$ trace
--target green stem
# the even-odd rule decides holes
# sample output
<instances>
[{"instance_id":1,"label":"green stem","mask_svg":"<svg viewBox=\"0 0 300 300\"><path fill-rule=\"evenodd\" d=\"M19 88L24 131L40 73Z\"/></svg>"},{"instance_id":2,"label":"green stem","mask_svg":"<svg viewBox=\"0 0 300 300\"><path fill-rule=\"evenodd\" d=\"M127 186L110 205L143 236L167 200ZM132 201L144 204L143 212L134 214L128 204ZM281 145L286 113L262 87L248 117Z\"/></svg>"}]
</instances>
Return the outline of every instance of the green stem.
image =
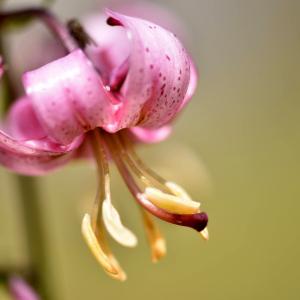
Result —
<instances>
[{"instance_id":1,"label":"green stem","mask_svg":"<svg viewBox=\"0 0 300 300\"><path fill-rule=\"evenodd\" d=\"M21 201L21 210L23 215L23 219L28 246L29 259L32 277L32 283L40 295L42 300L51 300L50 288L48 279L50 275L48 265L46 239L43 220L43 213L42 206L39 200L40 199L38 190L37 181L35 178L16 175Z\"/></svg>"}]
</instances>

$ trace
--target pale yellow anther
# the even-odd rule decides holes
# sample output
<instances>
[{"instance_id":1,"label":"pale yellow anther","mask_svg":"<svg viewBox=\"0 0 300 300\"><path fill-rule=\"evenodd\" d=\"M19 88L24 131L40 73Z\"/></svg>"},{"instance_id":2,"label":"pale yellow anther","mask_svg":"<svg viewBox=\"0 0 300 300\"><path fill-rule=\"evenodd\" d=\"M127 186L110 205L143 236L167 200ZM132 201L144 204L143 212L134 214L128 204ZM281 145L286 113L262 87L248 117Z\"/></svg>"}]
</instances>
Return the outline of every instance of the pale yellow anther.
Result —
<instances>
[{"instance_id":1,"label":"pale yellow anther","mask_svg":"<svg viewBox=\"0 0 300 300\"><path fill-rule=\"evenodd\" d=\"M201 236L206 240L209 240L209 233L207 227L205 229L200 232Z\"/></svg>"},{"instance_id":2,"label":"pale yellow anther","mask_svg":"<svg viewBox=\"0 0 300 300\"><path fill-rule=\"evenodd\" d=\"M179 197L187 201L192 201L192 199L189 195L182 187L175 183L170 181L169 181L165 183L165 185L174 195Z\"/></svg>"},{"instance_id":3,"label":"pale yellow anther","mask_svg":"<svg viewBox=\"0 0 300 300\"><path fill-rule=\"evenodd\" d=\"M158 227L156 225L152 220L150 215L145 211L143 211L143 218L145 226L146 231L151 249L151 254L152 262L156 263L157 262L163 257L165 256L167 251L166 247L166 243L165 240L161 234Z\"/></svg>"},{"instance_id":4,"label":"pale yellow anther","mask_svg":"<svg viewBox=\"0 0 300 300\"><path fill-rule=\"evenodd\" d=\"M106 199L103 201L102 208L102 213L103 221L105 225L107 230L114 239L122 245L128 247L135 247L137 244L137 239L135 235L128 229L122 224L119 213L117 211L110 201L110 199Z\"/></svg>"},{"instance_id":5,"label":"pale yellow anther","mask_svg":"<svg viewBox=\"0 0 300 300\"><path fill-rule=\"evenodd\" d=\"M180 197L173 195L165 193L155 188L151 187L147 187L144 194L146 198L158 207L167 211L171 213L180 214L193 214L199 212L200 203Z\"/></svg>"},{"instance_id":6,"label":"pale yellow anther","mask_svg":"<svg viewBox=\"0 0 300 300\"><path fill-rule=\"evenodd\" d=\"M82 223L82 233L89 248L98 262L110 276L121 281L126 280L126 275L119 265L114 256L110 253L106 253L100 243L104 241L98 241L98 240L92 228L91 222L91 218L89 214L85 214Z\"/></svg>"}]
</instances>

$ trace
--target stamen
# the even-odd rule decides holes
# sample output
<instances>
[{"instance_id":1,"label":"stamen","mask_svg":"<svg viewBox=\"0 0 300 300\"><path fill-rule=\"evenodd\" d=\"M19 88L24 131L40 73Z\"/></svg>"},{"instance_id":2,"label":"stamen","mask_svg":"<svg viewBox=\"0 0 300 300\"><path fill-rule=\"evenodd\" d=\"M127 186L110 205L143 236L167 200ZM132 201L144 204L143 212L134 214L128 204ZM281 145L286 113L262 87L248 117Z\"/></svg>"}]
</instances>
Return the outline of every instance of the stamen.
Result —
<instances>
[{"instance_id":1,"label":"stamen","mask_svg":"<svg viewBox=\"0 0 300 300\"><path fill-rule=\"evenodd\" d=\"M105 199L102 206L102 212L103 220L107 230L114 239L122 245L128 247L135 247L137 244L137 239L135 235L128 229L122 224L119 213L117 211L112 204L110 200L111 199Z\"/></svg>"},{"instance_id":2,"label":"stamen","mask_svg":"<svg viewBox=\"0 0 300 300\"><path fill-rule=\"evenodd\" d=\"M166 185L166 180L159 175L146 165L144 163L139 157L135 151L131 142L124 132L123 133L121 132L119 136L120 141L119 142L122 146L123 150L122 152L124 156L125 154L126 161L130 166L134 172L138 174L140 178L144 181L146 185L151 186L156 186L162 190L166 192L170 191Z\"/></svg>"},{"instance_id":3,"label":"stamen","mask_svg":"<svg viewBox=\"0 0 300 300\"><path fill-rule=\"evenodd\" d=\"M177 184L173 182L168 181L164 183L170 190L175 195L187 201L192 201L191 197L188 194L182 187ZM200 206L200 203L199 204Z\"/></svg>"},{"instance_id":4,"label":"stamen","mask_svg":"<svg viewBox=\"0 0 300 300\"><path fill-rule=\"evenodd\" d=\"M152 262L156 263L157 262L163 257L166 255L166 243L158 228L154 222L153 221L150 215L143 209L142 210L143 219L151 250Z\"/></svg>"},{"instance_id":5,"label":"stamen","mask_svg":"<svg viewBox=\"0 0 300 300\"><path fill-rule=\"evenodd\" d=\"M182 198L165 193L155 188L149 187L148 186L145 190L144 196L149 200L155 205L160 208L165 210L168 212L178 214L191 214L199 212L200 203L193 201L188 199Z\"/></svg>"},{"instance_id":6,"label":"stamen","mask_svg":"<svg viewBox=\"0 0 300 300\"><path fill-rule=\"evenodd\" d=\"M89 214L85 214L82 223L82 233L86 241L86 242L96 259L102 266L107 273L114 278L122 281L126 280L126 275L119 265L118 263L111 253L108 253L106 248L105 241L100 238L97 238L94 231L92 227L91 218Z\"/></svg>"},{"instance_id":7,"label":"stamen","mask_svg":"<svg viewBox=\"0 0 300 300\"><path fill-rule=\"evenodd\" d=\"M180 214L191 214L199 212L200 203L193 201L184 189L175 183L165 180L145 165L137 155L128 139L122 133L121 137L114 137L115 143L117 144L124 159L133 172L141 179L146 186L145 193L146 197L154 204L158 207L163 209L171 213ZM160 188L158 189L153 187L153 185Z\"/></svg>"},{"instance_id":8,"label":"stamen","mask_svg":"<svg viewBox=\"0 0 300 300\"><path fill-rule=\"evenodd\" d=\"M99 131L90 132L90 139L95 158L98 166L99 185L92 215L86 214L83 219L82 226L82 233L90 249L99 263L103 266L104 270L111 276L116 279L123 281L126 279L126 275L113 255L106 241L103 225L103 221L108 231L112 236L112 237L123 245L132 247L132 246L136 245L137 239L128 229L124 227L118 213L111 203L110 188L109 166Z\"/></svg>"},{"instance_id":9,"label":"stamen","mask_svg":"<svg viewBox=\"0 0 300 300\"><path fill-rule=\"evenodd\" d=\"M97 200L95 206L94 210L96 223L101 223L102 217L107 230L116 241L125 246L130 247L134 247L137 243L137 239L135 235L128 229L122 224L119 214L111 202L110 183L109 167L101 137L98 131L95 131L92 141L93 148L96 159L98 166L100 182L102 186L100 199ZM102 205L102 208L99 206Z\"/></svg>"},{"instance_id":10,"label":"stamen","mask_svg":"<svg viewBox=\"0 0 300 300\"><path fill-rule=\"evenodd\" d=\"M135 197L140 204L151 213L159 218L163 220L177 225L189 227L194 229L199 232L206 228L208 221L208 217L206 213L202 212L197 213L193 214L173 214L166 211L156 206L151 202L147 198L143 193L138 193L136 189Z\"/></svg>"},{"instance_id":11,"label":"stamen","mask_svg":"<svg viewBox=\"0 0 300 300\"><path fill-rule=\"evenodd\" d=\"M175 183L173 182L166 182L166 186L176 195L182 198L182 199L191 200L190 196L188 195L184 189ZM209 238L209 233L207 227L205 229L200 232L201 236L206 240L210 239Z\"/></svg>"},{"instance_id":12,"label":"stamen","mask_svg":"<svg viewBox=\"0 0 300 300\"><path fill-rule=\"evenodd\" d=\"M113 136L112 138L118 149L119 156L120 155L121 155L122 159L127 163L131 170L141 181L143 183L147 186L152 186L152 183L151 178L149 178L146 176L145 175L131 158L128 153L127 149L123 144L121 139L117 136Z\"/></svg>"},{"instance_id":13,"label":"stamen","mask_svg":"<svg viewBox=\"0 0 300 300\"><path fill-rule=\"evenodd\" d=\"M127 168L122 158L120 147L113 137L113 135L103 132L106 144L110 151L119 171L127 185L130 191L140 205L142 205L147 211L161 219L170 223L193 228L198 231L202 231L206 226L208 221L208 217L205 213L185 214L176 214L170 213L165 210L158 207L151 202L144 194L136 183L131 174Z\"/></svg>"}]
</instances>

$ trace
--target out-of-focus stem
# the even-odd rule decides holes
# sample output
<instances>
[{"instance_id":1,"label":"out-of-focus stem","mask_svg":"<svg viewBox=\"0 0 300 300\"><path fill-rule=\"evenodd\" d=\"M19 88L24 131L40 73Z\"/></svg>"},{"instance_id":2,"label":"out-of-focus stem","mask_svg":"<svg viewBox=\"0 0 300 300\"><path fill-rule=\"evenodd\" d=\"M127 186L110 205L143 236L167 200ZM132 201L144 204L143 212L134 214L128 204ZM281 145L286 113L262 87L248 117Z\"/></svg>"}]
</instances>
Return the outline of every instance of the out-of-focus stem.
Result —
<instances>
[{"instance_id":1,"label":"out-of-focus stem","mask_svg":"<svg viewBox=\"0 0 300 300\"><path fill-rule=\"evenodd\" d=\"M8 11L0 11L0 26L11 20L15 20L24 18L28 17L40 19L52 32L60 41L67 51L70 52L79 47L76 42L72 37L69 32L67 27L56 18L52 13L47 10L43 8L29 8L27 9L23 9Z\"/></svg>"},{"instance_id":2,"label":"out-of-focus stem","mask_svg":"<svg viewBox=\"0 0 300 300\"><path fill-rule=\"evenodd\" d=\"M2 83L4 103L3 108L4 111L7 111L10 105L16 97L16 93L14 88L12 84L11 75L9 71L5 71L1 78ZM6 50L3 44L3 39L0 35L0 52L1 56L5 59L7 55L6 54Z\"/></svg>"},{"instance_id":3,"label":"out-of-focus stem","mask_svg":"<svg viewBox=\"0 0 300 300\"><path fill-rule=\"evenodd\" d=\"M38 292L43 300L49 300L54 298L51 296L49 282L49 274L46 239L43 221L43 212L39 198L38 188L36 179L19 175L16 176L21 201L21 210L23 214L23 219L28 247L29 259L32 277L32 284Z\"/></svg>"}]
</instances>

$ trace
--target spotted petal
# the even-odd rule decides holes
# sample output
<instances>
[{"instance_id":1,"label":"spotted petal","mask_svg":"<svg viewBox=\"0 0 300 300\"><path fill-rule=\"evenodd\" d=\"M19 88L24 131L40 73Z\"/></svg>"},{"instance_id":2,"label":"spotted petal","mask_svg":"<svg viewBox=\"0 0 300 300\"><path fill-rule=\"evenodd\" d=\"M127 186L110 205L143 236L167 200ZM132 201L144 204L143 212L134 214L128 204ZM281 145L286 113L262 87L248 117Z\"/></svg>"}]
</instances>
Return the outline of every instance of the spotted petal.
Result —
<instances>
[{"instance_id":1,"label":"spotted petal","mask_svg":"<svg viewBox=\"0 0 300 300\"><path fill-rule=\"evenodd\" d=\"M70 160L74 155L73 151L78 148L82 141L82 137L79 137L66 147L53 142L48 137L44 135L43 130L32 110L30 102L27 98L22 98L15 103L9 113L5 126L5 131L0 129L0 163L10 169L19 173L30 175L36 175L43 174L64 164Z\"/></svg>"},{"instance_id":2,"label":"spotted petal","mask_svg":"<svg viewBox=\"0 0 300 300\"><path fill-rule=\"evenodd\" d=\"M80 144L79 140L72 144L66 147L56 148L55 146L50 150L35 148L36 140L20 141L8 135L0 129L0 164L16 172L27 175L41 175L64 164L70 160L74 153L71 151Z\"/></svg>"},{"instance_id":3,"label":"spotted petal","mask_svg":"<svg viewBox=\"0 0 300 300\"><path fill-rule=\"evenodd\" d=\"M145 127L156 128L160 127L172 119L179 109L186 96L190 81L190 59L184 48L175 35L159 26L147 21L141 19L125 16L108 10L109 19L108 23L112 25L117 25L122 26L126 29L131 48L128 60L129 67L127 75L120 91L120 95L124 104L120 118L120 123L119 127L124 128L140 123Z\"/></svg>"},{"instance_id":4,"label":"spotted petal","mask_svg":"<svg viewBox=\"0 0 300 300\"><path fill-rule=\"evenodd\" d=\"M23 78L23 81L27 94L31 99L37 116L47 134L59 143L66 145L72 142L75 138L89 130L99 127L103 127L109 131L115 131L115 113L119 105L108 91L106 90L100 77L89 60L81 50L77 50L64 57L46 65L36 70L26 73Z\"/></svg>"}]
</instances>

